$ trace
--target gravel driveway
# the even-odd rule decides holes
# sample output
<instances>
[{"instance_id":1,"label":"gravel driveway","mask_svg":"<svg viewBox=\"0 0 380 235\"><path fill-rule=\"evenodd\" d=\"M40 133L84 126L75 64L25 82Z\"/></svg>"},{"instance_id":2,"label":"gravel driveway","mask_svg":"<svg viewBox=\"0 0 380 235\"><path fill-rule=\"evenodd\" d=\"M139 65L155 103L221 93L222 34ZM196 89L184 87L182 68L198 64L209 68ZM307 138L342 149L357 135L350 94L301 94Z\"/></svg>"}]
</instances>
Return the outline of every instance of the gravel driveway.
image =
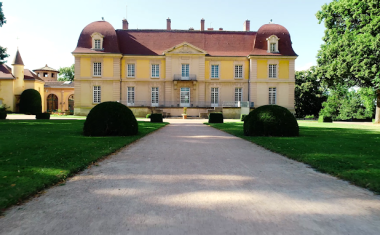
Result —
<instances>
[{"instance_id":1,"label":"gravel driveway","mask_svg":"<svg viewBox=\"0 0 380 235\"><path fill-rule=\"evenodd\" d=\"M11 208L0 221L0 234L174 234L356 234L380 234L380 197L368 191L351 185L328 175L316 172L304 164L293 161L243 140L199 123L173 123L123 149L95 166L72 178L63 186L55 186L42 195L21 206Z\"/></svg>"}]
</instances>

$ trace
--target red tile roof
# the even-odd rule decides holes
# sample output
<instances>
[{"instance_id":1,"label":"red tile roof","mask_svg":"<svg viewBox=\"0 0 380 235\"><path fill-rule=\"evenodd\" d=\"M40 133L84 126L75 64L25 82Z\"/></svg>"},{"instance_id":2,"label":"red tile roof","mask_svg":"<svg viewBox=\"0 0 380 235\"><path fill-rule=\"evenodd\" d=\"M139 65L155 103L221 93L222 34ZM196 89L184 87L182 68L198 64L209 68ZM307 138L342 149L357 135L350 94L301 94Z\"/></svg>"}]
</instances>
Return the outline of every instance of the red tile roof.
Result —
<instances>
[{"instance_id":1,"label":"red tile roof","mask_svg":"<svg viewBox=\"0 0 380 235\"><path fill-rule=\"evenodd\" d=\"M37 69L32 70L35 71L43 71L58 72L59 74L59 71L47 66L47 63L44 67Z\"/></svg>"},{"instance_id":2,"label":"red tile roof","mask_svg":"<svg viewBox=\"0 0 380 235\"><path fill-rule=\"evenodd\" d=\"M9 67L8 66L4 64L0 64L0 79L15 79L15 78L12 74Z\"/></svg>"},{"instance_id":3,"label":"red tile roof","mask_svg":"<svg viewBox=\"0 0 380 235\"><path fill-rule=\"evenodd\" d=\"M44 80L38 77L38 76L28 69L24 69L24 80L35 80L44 81Z\"/></svg>"},{"instance_id":4,"label":"red tile roof","mask_svg":"<svg viewBox=\"0 0 380 235\"><path fill-rule=\"evenodd\" d=\"M79 38L77 47L73 53L120 53L126 55L162 55L164 51L184 42L187 42L205 51L212 56L243 56L254 55L283 56L297 56L292 47L289 33L283 26L275 24L267 24L261 27L258 32L244 31L205 31L183 30L115 30L108 22L102 21L97 21L86 26L83 30ZM267 53L267 43L266 38L272 35L275 35L280 38L279 43L279 47L280 53ZM91 33L98 32L105 36L104 38L103 51L96 50L92 50L92 44Z\"/></svg>"},{"instance_id":5,"label":"red tile roof","mask_svg":"<svg viewBox=\"0 0 380 235\"><path fill-rule=\"evenodd\" d=\"M19 52L19 50L17 50L15 57L13 61L12 65L24 65L24 64L22 60L21 56Z\"/></svg>"}]
</instances>

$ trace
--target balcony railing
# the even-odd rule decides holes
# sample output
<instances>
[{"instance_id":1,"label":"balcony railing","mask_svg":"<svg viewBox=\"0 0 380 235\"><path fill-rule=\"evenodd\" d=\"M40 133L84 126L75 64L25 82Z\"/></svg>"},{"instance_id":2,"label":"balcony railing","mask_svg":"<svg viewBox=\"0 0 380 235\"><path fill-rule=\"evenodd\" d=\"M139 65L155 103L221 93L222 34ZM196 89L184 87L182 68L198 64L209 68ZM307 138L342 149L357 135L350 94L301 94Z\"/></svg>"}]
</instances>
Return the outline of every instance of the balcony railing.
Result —
<instances>
[{"instance_id":1,"label":"balcony railing","mask_svg":"<svg viewBox=\"0 0 380 235\"><path fill-rule=\"evenodd\" d=\"M183 74L174 74L173 82L174 81L185 81L189 80L192 81L196 81L196 75L194 74L189 74L189 76L188 77L184 76L181 75Z\"/></svg>"},{"instance_id":2,"label":"balcony railing","mask_svg":"<svg viewBox=\"0 0 380 235\"><path fill-rule=\"evenodd\" d=\"M159 101L159 103L152 103L149 101L140 101L128 102L125 100L120 100L122 101L117 101L129 107L160 107L167 108L174 107L172 108L179 107L194 107L194 108L198 107L203 108L208 107L206 108L219 107L244 107L247 105L249 105L248 101L243 102L227 101L221 101L217 103L211 103L210 101L200 102L191 102L187 104L181 104L181 102L177 101ZM251 107L253 107L253 102L251 102Z\"/></svg>"}]
</instances>

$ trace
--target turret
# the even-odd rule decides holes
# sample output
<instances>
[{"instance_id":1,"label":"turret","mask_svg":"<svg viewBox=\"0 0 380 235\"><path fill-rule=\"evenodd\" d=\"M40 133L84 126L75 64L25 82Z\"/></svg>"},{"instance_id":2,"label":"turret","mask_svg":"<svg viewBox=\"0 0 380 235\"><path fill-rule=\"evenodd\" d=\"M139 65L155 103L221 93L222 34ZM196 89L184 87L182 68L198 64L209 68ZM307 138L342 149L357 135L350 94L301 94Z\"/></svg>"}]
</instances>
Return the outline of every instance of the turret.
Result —
<instances>
[{"instance_id":1,"label":"turret","mask_svg":"<svg viewBox=\"0 0 380 235\"><path fill-rule=\"evenodd\" d=\"M16 95L20 95L24 90L24 65L20 54L18 50L17 51L14 60L12 64L13 68L12 72L16 79L15 78L14 87L14 94Z\"/></svg>"}]
</instances>

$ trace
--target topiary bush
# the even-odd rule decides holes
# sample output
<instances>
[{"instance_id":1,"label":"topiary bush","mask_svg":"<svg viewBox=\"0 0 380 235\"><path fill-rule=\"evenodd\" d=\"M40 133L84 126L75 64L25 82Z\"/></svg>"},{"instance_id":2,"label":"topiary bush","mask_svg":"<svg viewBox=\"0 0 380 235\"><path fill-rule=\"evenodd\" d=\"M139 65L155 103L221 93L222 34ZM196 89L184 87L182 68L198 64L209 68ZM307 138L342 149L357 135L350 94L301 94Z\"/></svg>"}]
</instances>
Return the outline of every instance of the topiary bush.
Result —
<instances>
[{"instance_id":1,"label":"topiary bush","mask_svg":"<svg viewBox=\"0 0 380 235\"><path fill-rule=\"evenodd\" d=\"M37 90L33 89L28 89L23 91L20 97L20 99L19 108L21 113L28 114L36 115L37 114L42 113L42 105L41 96L39 92Z\"/></svg>"},{"instance_id":2,"label":"topiary bush","mask_svg":"<svg viewBox=\"0 0 380 235\"><path fill-rule=\"evenodd\" d=\"M146 118L150 118L151 114L147 114L146 117Z\"/></svg>"},{"instance_id":3,"label":"topiary bush","mask_svg":"<svg viewBox=\"0 0 380 235\"><path fill-rule=\"evenodd\" d=\"M134 115L130 109L124 105L117 102L104 102L97 105L91 109L88 115L84 124L83 132L85 136L127 136L136 135L138 132L138 124L136 119Z\"/></svg>"},{"instance_id":4,"label":"topiary bush","mask_svg":"<svg viewBox=\"0 0 380 235\"><path fill-rule=\"evenodd\" d=\"M36 119L50 119L50 113L38 113L40 114L36 114Z\"/></svg>"},{"instance_id":5,"label":"topiary bush","mask_svg":"<svg viewBox=\"0 0 380 235\"><path fill-rule=\"evenodd\" d=\"M321 115L320 115L318 119L318 122L320 123L329 122L327 123L332 123L332 118L330 117L325 116Z\"/></svg>"},{"instance_id":6,"label":"topiary bush","mask_svg":"<svg viewBox=\"0 0 380 235\"><path fill-rule=\"evenodd\" d=\"M161 123L163 122L163 118L162 114L158 113L154 113L156 114L151 114L150 117L150 122L157 122L155 123L161 122Z\"/></svg>"},{"instance_id":7,"label":"topiary bush","mask_svg":"<svg viewBox=\"0 0 380 235\"><path fill-rule=\"evenodd\" d=\"M244 119L249 115L247 114L241 114L240 120L242 121L246 120Z\"/></svg>"},{"instance_id":8,"label":"topiary bush","mask_svg":"<svg viewBox=\"0 0 380 235\"><path fill-rule=\"evenodd\" d=\"M223 114L221 113L211 113L210 112L209 117L208 123L223 123Z\"/></svg>"},{"instance_id":9,"label":"topiary bush","mask_svg":"<svg viewBox=\"0 0 380 235\"><path fill-rule=\"evenodd\" d=\"M289 110L283 107L276 105L266 105L257 108L251 112L245 119L244 124L244 134L247 136L299 136L299 127L295 117Z\"/></svg>"},{"instance_id":10,"label":"topiary bush","mask_svg":"<svg viewBox=\"0 0 380 235\"><path fill-rule=\"evenodd\" d=\"M0 111L0 119L6 119L7 115L8 114L4 111Z\"/></svg>"}]
</instances>

